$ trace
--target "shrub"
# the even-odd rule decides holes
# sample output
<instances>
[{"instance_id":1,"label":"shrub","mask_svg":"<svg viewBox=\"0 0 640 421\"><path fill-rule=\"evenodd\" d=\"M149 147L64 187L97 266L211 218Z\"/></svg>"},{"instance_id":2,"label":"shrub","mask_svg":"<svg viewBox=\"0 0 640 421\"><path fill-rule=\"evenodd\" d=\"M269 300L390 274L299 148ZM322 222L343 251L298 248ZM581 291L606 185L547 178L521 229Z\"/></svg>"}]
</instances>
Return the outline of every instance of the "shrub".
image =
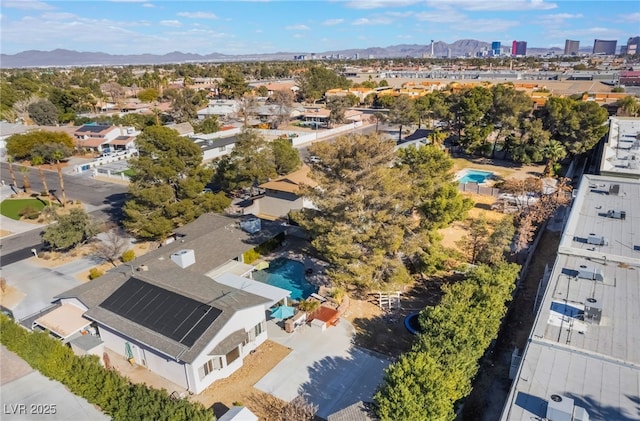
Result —
<instances>
[{"instance_id":1,"label":"shrub","mask_svg":"<svg viewBox=\"0 0 640 421\"><path fill-rule=\"evenodd\" d=\"M243 254L243 258L245 263L250 264L259 259L260 258L260 254L255 248L247 251Z\"/></svg>"},{"instance_id":2,"label":"shrub","mask_svg":"<svg viewBox=\"0 0 640 421\"><path fill-rule=\"evenodd\" d=\"M102 367L97 356L76 356L71 349L45 332L30 332L13 322L5 314L0 314L0 342L9 350L14 352L35 369L50 378L61 382L73 393L100 407L102 411L115 421L136 419L165 420L188 420L201 421L214 419L213 412L204 408L201 404L191 402L185 399L173 400L166 390L159 390L140 384L133 384L126 378L115 371Z\"/></svg>"},{"instance_id":3,"label":"shrub","mask_svg":"<svg viewBox=\"0 0 640 421\"><path fill-rule=\"evenodd\" d=\"M338 304L342 304L341 303L344 298L346 294L345 288L337 287L331 291L331 296Z\"/></svg>"},{"instance_id":4,"label":"shrub","mask_svg":"<svg viewBox=\"0 0 640 421\"><path fill-rule=\"evenodd\" d=\"M136 256L135 255L135 251L131 249L124 252L121 257L121 261L124 263L126 263L134 260Z\"/></svg>"},{"instance_id":5,"label":"shrub","mask_svg":"<svg viewBox=\"0 0 640 421\"><path fill-rule=\"evenodd\" d=\"M89 279L92 280L97 278L103 275L104 273L104 272L97 268L91 268L89 272Z\"/></svg>"},{"instance_id":6,"label":"shrub","mask_svg":"<svg viewBox=\"0 0 640 421\"><path fill-rule=\"evenodd\" d=\"M34 208L30 206L28 206L24 208L19 212L19 216L28 219L33 220L37 219L39 215L39 211Z\"/></svg>"},{"instance_id":7,"label":"shrub","mask_svg":"<svg viewBox=\"0 0 640 421\"><path fill-rule=\"evenodd\" d=\"M309 312L307 313L312 313L320 307L320 302L315 300L306 300L299 303L298 308L299 310Z\"/></svg>"}]
</instances>

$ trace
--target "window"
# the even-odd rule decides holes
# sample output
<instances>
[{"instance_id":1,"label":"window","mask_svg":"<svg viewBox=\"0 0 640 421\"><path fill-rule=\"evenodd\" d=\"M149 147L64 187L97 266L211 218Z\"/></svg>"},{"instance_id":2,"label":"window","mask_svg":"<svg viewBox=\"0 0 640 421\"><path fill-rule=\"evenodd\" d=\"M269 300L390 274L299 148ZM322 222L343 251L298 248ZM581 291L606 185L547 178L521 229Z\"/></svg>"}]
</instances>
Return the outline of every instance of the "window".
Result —
<instances>
[{"instance_id":1,"label":"window","mask_svg":"<svg viewBox=\"0 0 640 421\"><path fill-rule=\"evenodd\" d=\"M222 358L220 357L215 357L208 361L201 367L199 371L200 375L200 379L202 379L206 376L208 375L215 370L220 370L222 367Z\"/></svg>"},{"instance_id":2,"label":"window","mask_svg":"<svg viewBox=\"0 0 640 421\"><path fill-rule=\"evenodd\" d=\"M256 337L260 335L264 330L263 324L264 323L260 322L254 328L255 335Z\"/></svg>"}]
</instances>

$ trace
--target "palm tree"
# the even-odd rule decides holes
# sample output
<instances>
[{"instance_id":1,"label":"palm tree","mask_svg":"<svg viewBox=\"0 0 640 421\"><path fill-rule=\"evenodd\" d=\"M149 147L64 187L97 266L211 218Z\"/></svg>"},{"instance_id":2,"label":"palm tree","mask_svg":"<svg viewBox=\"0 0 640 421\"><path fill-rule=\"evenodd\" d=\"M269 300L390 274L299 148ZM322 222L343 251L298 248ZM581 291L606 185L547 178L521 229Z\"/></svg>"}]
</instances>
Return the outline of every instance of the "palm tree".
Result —
<instances>
[{"instance_id":1,"label":"palm tree","mask_svg":"<svg viewBox=\"0 0 640 421\"><path fill-rule=\"evenodd\" d=\"M62 172L61 162L59 161L65 157L64 151L60 150L56 150L52 153L52 157L56 162L57 168L63 203L62 204L63 208L66 208L67 201L66 199L66 195L64 187L64 182Z\"/></svg>"},{"instance_id":2,"label":"palm tree","mask_svg":"<svg viewBox=\"0 0 640 421\"><path fill-rule=\"evenodd\" d=\"M51 204L51 198L50 191L48 187L42 166L45 162L44 158L39 155L33 155L31 161L32 165L34 165L38 167L39 174L48 200L49 204Z\"/></svg>"},{"instance_id":3,"label":"palm tree","mask_svg":"<svg viewBox=\"0 0 640 421\"><path fill-rule=\"evenodd\" d=\"M13 164L14 160L12 156L7 155L7 157L6 159L9 165L9 169L10 175L14 189L16 188L17 184L17 183L13 167Z\"/></svg>"},{"instance_id":4,"label":"palm tree","mask_svg":"<svg viewBox=\"0 0 640 421\"><path fill-rule=\"evenodd\" d=\"M22 175L23 179L23 184L24 190L27 195L31 195L31 185L29 180L28 175L30 171L30 168L25 166L20 166L19 171Z\"/></svg>"},{"instance_id":5,"label":"palm tree","mask_svg":"<svg viewBox=\"0 0 640 421\"><path fill-rule=\"evenodd\" d=\"M567 151L563 144L559 140L551 139L548 144L544 147L543 152L543 156L548 160L545 167L544 174L549 176L553 175L554 169L555 164L562 159L567 155Z\"/></svg>"}]
</instances>

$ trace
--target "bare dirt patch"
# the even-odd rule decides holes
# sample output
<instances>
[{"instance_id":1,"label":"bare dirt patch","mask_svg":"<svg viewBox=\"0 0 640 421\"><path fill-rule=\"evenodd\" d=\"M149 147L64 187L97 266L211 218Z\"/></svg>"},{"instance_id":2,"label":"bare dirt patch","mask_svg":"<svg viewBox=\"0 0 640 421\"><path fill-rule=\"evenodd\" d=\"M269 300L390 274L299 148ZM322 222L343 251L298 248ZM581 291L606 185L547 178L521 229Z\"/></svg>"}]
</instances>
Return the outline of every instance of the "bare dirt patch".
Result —
<instances>
[{"instance_id":1,"label":"bare dirt patch","mask_svg":"<svg viewBox=\"0 0 640 421\"><path fill-rule=\"evenodd\" d=\"M6 285L3 291L0 291L0 304L4 307L12 309L13 308L22 301L26 294L14 287L9 285Z\"/></svg>"},{"instance_id":2,"label":"bare dirt patch","mask_svg":"<svg viewBox=\"0 0 640 421\"><path fill-rule=\"evenodd\" d=\"M5 230L0 229L0 238L3 237L13 234L13 232Z\"/></svg>"},{"instance_id":3,"label":"bare dirt patch","mask_svg":"<svg viewBox=\"0 0 640 421\"><path fill-rule=\"evenodd\" d=\"M215 382L200 395L189 397L194 401L200 402L208 408L213 407L217 417L221 415L235 403L246 406L262 420L278 419L281 409L286 403L253 387L257 382L290 353L292 349L268 340L257 348L258 349L243 360L243 366L229 377Z\"/></svg>"}]
</instances>

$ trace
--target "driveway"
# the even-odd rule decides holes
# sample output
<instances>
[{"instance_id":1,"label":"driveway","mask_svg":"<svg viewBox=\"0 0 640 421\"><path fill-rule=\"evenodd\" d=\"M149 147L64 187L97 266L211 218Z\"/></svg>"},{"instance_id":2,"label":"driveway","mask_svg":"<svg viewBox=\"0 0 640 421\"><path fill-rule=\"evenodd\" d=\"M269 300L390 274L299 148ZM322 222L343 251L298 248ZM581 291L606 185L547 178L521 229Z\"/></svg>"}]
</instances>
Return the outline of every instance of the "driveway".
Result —
<instances>
[{"instance_id":1,"label":"driveway","mask_svg":"<svg viewBox=\"0 0 640 421\"><path fill-rule=\"evenodd\" d=\"M269 339L291 348L293 351L256 384L256 388L288 402L302 394L310 402L318 406L317 415L325 419L331 414L359 401L371 401L377 387L382 380L384 370L391 362L386 358L352 345L351 340L355 332L354 327L347 321L342 318L339 324L322 332L317 328L306 325L296 332L289 335L272 321L267 322Z\"/></svg>"},{"instance_id":2,"label":"driveway","mask_svg":"<svg viewBox=\"0 0 640 421\"><path fill-rule=\"evenodd\" d=\"M87 401L69 392L61 383L48 379L32 368L15 354L7 350L4 346L0 346L0 383L2 390L0 397L2 412L0 417L3 421L34 420L108 420L111 419L97 409Z\"/></svg>"}]
</instances>

